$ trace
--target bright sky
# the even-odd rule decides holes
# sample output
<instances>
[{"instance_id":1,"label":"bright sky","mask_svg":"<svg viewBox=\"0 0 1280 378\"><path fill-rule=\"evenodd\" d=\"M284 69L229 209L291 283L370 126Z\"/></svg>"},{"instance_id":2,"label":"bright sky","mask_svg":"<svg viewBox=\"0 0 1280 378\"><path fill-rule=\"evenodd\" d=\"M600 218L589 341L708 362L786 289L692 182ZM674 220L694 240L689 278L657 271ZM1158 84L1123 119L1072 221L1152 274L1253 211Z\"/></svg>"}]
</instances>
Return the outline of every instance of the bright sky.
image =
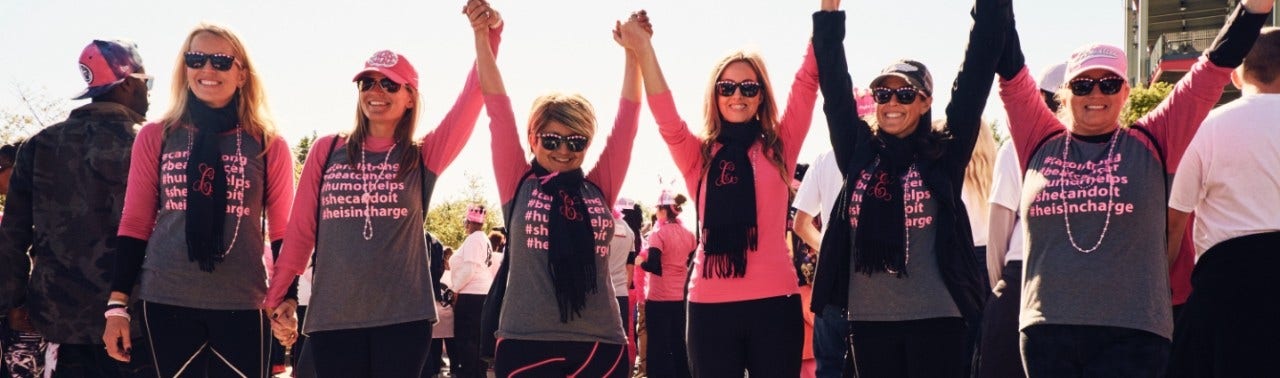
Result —
<instances>
[{"instance_id":1,"label":"bright sky","mask_svg":"<svg viewBox=\"0 0 1280 378\"><path fill-rule=\"evenodd\" d=\"M463 0L357 2L228 0L214 1L122 1L10 0L0 4L0 109L23 109L14 89L20 84L50 97L69 97L84 87L76 62L81 49L94 38L130 38L139 44L147 71L157 78L148 119L158 118L169 107L169 83L185 35L201 20L223 23L238 31L261 74L278 127L291 145L314 130L322 135L352 129L357 93L350 79L374 51L390 48L408 57L420 72L423 101L418 134L424 134L436 126L455 99L474 58L471 29L461 11ZM555 90L580 92L594 103L602 134L607 134L617 107L624 53L611 39L612 23L637 9L647 9L655 28L654 44L682 116L700 132L703 88L715 61L735 48L758 49L766 59L778 100L785 101L813 26L809 15L820 7L818 0L640 0L618 1L562 0L491 0L508 21L498 59L519 120L526 119L531 101L539 94ZM934 107L941 112L961 59L971 21L968 15L972 2L953 0L913 0L905 1L845 1L842 8L849 12L846 44L855 85L865 86L880 69L896 59L909 58L924 62L933 73L938 94ZM1064 59L1075 47L1094 42L1123 44L1124 2L1115 0L1025 1L1015 2L1025 55L1032 71ZM630 171L621 195L650 204L656 202L660 179L679 176L646 105L643 109ZM483 114L466 149L438 181L435 201L451 200L466 186L465 174L479 175L486 184L490 199L498 202L490 162L488 122ZM799 159L806 163L830 147L819 98L813 124ZM992 118L1005 118L995 95L987 113ZM596 143L588 153L587 167L593 165L603 143Z\"/></svg>"}]
</instances>

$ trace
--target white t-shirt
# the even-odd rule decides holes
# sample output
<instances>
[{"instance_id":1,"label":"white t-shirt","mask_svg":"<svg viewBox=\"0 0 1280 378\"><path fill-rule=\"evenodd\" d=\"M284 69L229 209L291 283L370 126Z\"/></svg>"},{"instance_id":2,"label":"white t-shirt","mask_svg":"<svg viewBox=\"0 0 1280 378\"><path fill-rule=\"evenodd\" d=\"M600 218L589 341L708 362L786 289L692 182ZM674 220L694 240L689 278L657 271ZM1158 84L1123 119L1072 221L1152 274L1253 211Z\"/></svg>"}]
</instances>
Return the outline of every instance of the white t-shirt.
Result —
<instances>
[{"instance_id":1,"label":"white t-shirt","mask_svg":"<svg viewBox=\"0 0 1280 378\"><path fill-rule=\"evenodd\" d=\"M1211 112L1190 143L1176 171L1169 207L1179 211L1196 213L1193 235L1198 259L1205 251L1218 243L1237 237L1280 230L1280 94L1254 94L1245 96Z\"/></svg>"},{"instance_id":2,"label":"white t-shirt","mask_svg":"<svg viewBox=\"0 0 1280 378\"><path fill-rule=\"evenodd\" d=\"M970 223L972 236L975 247L985 247L988 243L989 215L985 212L979 211L980 207L975 204L971 204L969 199L973 190L969 185L963 185L961 199L965 205Z\"/></svg>"},{"instance_id":3,"label":"white t-shirt","mask_svg":"<svg viewBox=\"0 0 1280 378\"><path fill-rule=\"evenodd\" d=\"M1024 237L1023 222L1019 215L1020 204L1022 193L1022 173L1015 148L1013 142L1006 142L998 151L995 162L991 196L989 201L992 206L999 206L1013 211L1015 218L1005 259L1005 263L1023 260L1024 252Z\"/></svg>"},{"instance_id":4,"label":"white t-shirt","mask_svg":"<svg viewBox=\"0 0 1280 378\"><path fill-rule=\"evenodd\" d=\"M821 216L823 226L820 231L824 235L830 221L830 215L843 184L843 178L832 150L827 150L816 157L797 190L792 207L815 217Z\"/></svg>"},{"instance_id":5,"label":"white t-shirt","mask_svg":"<svg viewBox=\"0 0 1280 378\"><path fill-rule=\"evenodd\" d=\"M485 262L490 251L490 244L486 234L480 230L468 235L462 244L449 260L449 265L452 271L452 282L450 286L457 294L487 295L492 284L494 276Z\"/></svg>"},{"instance_id":6,"label":"white t-shirt","mask_svg":"<svg viewBox=\"0 0 1280 378\"><path fill-rule=\"evenodd\" d=\"M621 217L617 217L615 225L613 238L610 242L610 254L608 258L609 269L611 281L614 291L616 297L627 297L629 284L627 280L627 274L626 263L628 255L635 250L635 235L625 221Z\"/></svg>"}]
</instances>

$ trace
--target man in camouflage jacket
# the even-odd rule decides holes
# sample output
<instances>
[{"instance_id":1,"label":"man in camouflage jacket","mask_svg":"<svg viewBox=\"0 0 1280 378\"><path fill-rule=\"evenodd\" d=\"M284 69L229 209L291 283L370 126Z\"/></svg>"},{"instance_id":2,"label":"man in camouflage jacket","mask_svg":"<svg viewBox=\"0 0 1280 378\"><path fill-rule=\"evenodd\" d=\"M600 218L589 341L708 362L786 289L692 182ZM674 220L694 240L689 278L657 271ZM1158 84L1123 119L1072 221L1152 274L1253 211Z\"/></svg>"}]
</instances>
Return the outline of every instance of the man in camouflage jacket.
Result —
<instances>
[{"instance_id":1,"label":"man in camouflage jacket","mask_svg":"<svg viewBox=\"0 0 1280 378\"><path fill-rule=\"evenodd\" d=\"M112 252L125 196L131 149L139 124L145 121L151 77L145 75L136 47L132 42L95 40L86 47L80 58L80 70L89 87L77 99L92 98L92 102L73 110L66 121L47 127L28 140L18 152L0 227L0 311L8 313L12 328L38 331L56 350L57 359L46 366L57 377L135 377L153 371L135 347L133 363L124 364L107 357L101 340L114 256Z\"/></svg>"}]
</instances>

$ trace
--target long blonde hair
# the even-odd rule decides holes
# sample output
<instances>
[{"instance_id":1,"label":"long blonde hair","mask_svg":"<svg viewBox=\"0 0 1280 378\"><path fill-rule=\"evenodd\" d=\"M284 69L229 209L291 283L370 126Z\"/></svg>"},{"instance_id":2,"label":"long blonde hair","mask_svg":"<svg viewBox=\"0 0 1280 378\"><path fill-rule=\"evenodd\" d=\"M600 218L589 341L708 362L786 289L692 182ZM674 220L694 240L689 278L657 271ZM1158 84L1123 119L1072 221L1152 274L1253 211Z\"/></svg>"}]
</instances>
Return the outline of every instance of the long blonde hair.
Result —
<instances>
[{"instance_id":1,"label":"long blonde hair","mask_svg":"<svg viewBox=\"0 0 1280 378\"><path fill-rule=\"evenodd\" d=\"M779 123L777 105L773 94L771 82L762 57L756 52L738 50L722 58L715 67L706 87L704 107L704 133L702 147L703 166L701 171L705 176L709 170L712 158L712 148L722 128L720 113L717 100L716 83L726 68L732 63L744 62L754 71L763 86L761 93L762 99L756 113L762 127L762 140L764 155L777 170L783 183L790 183L790 170L784 161L783 143L779 136L777 128Z\"/></svg>"},{"instance_id":2,"label":"long blonde hair","mask_svg":"<svg viewBox=\"0 0 1280 378\"><path fill-rule=\"evenodd\" d=\"M262 140L263 148L261 156L265 156L277 135L274 123L271 117L262 83L244 45L236 34L226 26L203 22L192 29L180 48L173 73L171 92L172 104L161 120L167 135L173 128L189 123L189 110L187 104L190 94L184 59L185 53L189 51L194 38L201 33L208 33L228 41L233 47L236 61L245 72L246 76L245 83L238 90L240 97L237 113L241 128L252 137Z\"/></svg>"},{"instance_id":3,"label":"long blonde hair","mask_svg":"<svg viewBox=\"0 0 1280 378\"><path fill-rule=\"evenodd\" d=\"M972 207L969 211L977 211L981 214L987 214L989 207L988 199L992 188L994 161L997 150L996 141L992 132L992 124L985 121L979 127L979 134L969 163L966 168L964 186L970 189L966 195L967 204Z\"/></svg>"}]
</instances>

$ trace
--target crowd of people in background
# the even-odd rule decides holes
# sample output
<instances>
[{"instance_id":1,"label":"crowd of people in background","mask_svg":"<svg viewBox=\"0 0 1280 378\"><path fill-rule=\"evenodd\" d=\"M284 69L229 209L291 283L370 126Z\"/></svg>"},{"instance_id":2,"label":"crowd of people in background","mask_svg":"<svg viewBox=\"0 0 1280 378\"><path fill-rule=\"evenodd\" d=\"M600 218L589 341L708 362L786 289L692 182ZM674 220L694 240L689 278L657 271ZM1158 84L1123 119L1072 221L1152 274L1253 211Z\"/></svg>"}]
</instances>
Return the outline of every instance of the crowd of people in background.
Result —
<instances>
[{"instance_id":1,"label":"crowd of people in background","mask_svg":"<svg viewBox=\"0 0 1280 378\"><path fill-rule=\"evenodd\" d=\"M1175 377L1275 376L1280 349L1280 252L1280 29L1266 26L1274 1L1242 0L1229 14L1220 34L1161 104L1131 125L1119 121L1131 88L1124 48L1087 44L1034 78L1025 60L1011 0L974 0L964 57L952 86L936 86L926 64L908 58L892 62L871 80L854 81L847 66L861 51L845 49L850 26L839 0L822 0L789 88L776 87L760 54L735 50L714 64L693 127L677 107L652 41L655 26L643 9L615 23L611 35L624 57L617 110L608 137L601 137L592 101L571 92L537 96L522 127L497 62L505 19L487 0L469 0L462 10L474 39L475 61L452 107L436 127L418 139L420 76L408 57L391 50L376 51L351 78L358 97L352 127L316 138L296 179L288 144L269 115L261 79L240 36L224 25L200 23L187 34L169 83L173 104L159 118L146 118L153 81L134 43L94 39L78 58L89 102L29 139L0 147L0 192L6 194L0 226L0 343L3 377L488 377ZM487 115L500 210L470 203L457 221L465 233L459 245L444 245L425 225L437 180L467 145L482 111ZM666 142L683 182L639 198L621 197L638 132L655 132ZM831 147L810 163L798 162L820 95ZM983 112L993 92L1003 101L1009 133L1002 146ZM1243 97L1214 110L1227 84L1240 88ZM932 111L936 92L949 89L949 100L937 118ZM602 152L594 167L584 167L585 151L596 143ZM646 103L656 125L639 122Z\"/></svg>"}]
</instances>

